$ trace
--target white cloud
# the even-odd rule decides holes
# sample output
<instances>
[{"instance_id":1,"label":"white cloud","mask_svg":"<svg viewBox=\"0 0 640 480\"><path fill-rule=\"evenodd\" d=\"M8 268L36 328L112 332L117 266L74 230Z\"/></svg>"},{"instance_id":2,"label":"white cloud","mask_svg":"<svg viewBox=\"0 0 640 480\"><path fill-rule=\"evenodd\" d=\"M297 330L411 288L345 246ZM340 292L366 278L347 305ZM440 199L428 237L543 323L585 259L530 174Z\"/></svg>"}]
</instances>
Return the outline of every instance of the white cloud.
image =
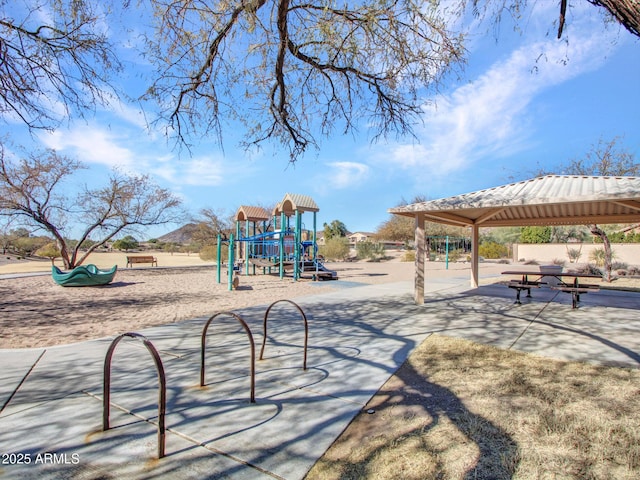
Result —
<instances>
[{"instance_id":1,"label":"white cloud","mask_svg":"<svg viewBox=\"0 0 640 480\"><path fill-rule=\"evenodd\" d=\"M329 172L323 177L330 186L337 189L341 189L353 187L363 182L368 177L370 169L367 165L361 163L351 162L333 162L326 164L329 168Z\"/></svg>"},{"instance_id":2,"label":"white cloud","mask_svg":"<svg viewBox=\"0 0 640 480\"><path fill-rule=\"evenodd\" d=\"M152 141L146 141L148 137L144 134L136 140L131 138L132 135L119 135L110 130L92 126L84 126L64 131L60 130L41 135L40 138L45 146L89 164L94 164L119 169L128 174L149 174L154 175L173 185L180 186L219 186L232 167L226 166L221 160L206 156L181 160L157 147ZM122 145L129 145L129 148Z\"/></svg>"},{"instance_id":3,"label":"white cloud","mask_svg":"<svg viewBox=\"0 0 640 480\"><path fill-rule=\"evenodd\" d=\"M136 155L129 149L118 146L120 140L110 131L100 128L86 126L65 131L59 130L39 136L40 140L49 148L62 152L71 151L74 157L83 162L104 165L112 168L116 167L131 171L136 165Z\"/></svg>"},{"instance_id":4,"label":"white cloud","mask_svg":"<svg viewBox=\"0 0 640 480\"><path fill-rule=\"evenodd\" d=\"M154 132L151 131L143 111L141 107L137 106L133 106L124 103L119 99L111 96L109 103L110 107L109 108L111 113L115 115L120 119L131 125L134 125L140 129L141 134L148 134L151 136Z\"/></svg>"},{"instance_id":5,"label":"white cloud","mask_svg":"<svg viewBox=\"0 0 640 480\"><path fill-rule=\"evenodd\" d=\"M168 181L178 185L191 186L217 186L223 183L225 176L225 167L221 161L206 157L192 158L187 162L171 161L173 162L165 162L160 166L154 169L154 173Z\"/></svg>"},{"instance_id":6,"label":"white cloud","mask_svg":"<svg viewBox=\"0 0 640 480\"><path fill-rule=\"evenodd\" d=\"M598 67L604 62L607 51L611 48L606 31L583 28L578 32L573 29L571 42L553 40L528 44L512 52L505 60L493 64L487 71L472 82L459 87L449 94L436 97L434 106L425 107L425 125L417 133L419 140L418 144L390 144L384 155L384 160L402 168L420 168L430 175L444 176L465 169L485 156L504 157L520 150L531 141L534 134L532 104L539 95L551 88Z\"/></svg>"}]
</instances>

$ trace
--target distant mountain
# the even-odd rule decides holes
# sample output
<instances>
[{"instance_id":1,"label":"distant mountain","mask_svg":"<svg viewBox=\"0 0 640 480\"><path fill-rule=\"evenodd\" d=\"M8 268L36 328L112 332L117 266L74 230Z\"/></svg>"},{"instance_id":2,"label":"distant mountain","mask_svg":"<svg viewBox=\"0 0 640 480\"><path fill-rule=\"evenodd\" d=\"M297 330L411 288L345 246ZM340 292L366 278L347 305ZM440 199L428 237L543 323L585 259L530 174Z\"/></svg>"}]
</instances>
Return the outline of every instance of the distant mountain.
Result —
<instances>
[{"instance_id":1,"label":"distant mountain","mask_svg":"<svg viewBox=\"0 0 640 480\"><path fill-rule=\"evenodd\" d=\"M190 244L194 234L197 229L197 224L193 223L189 223L179 228L160 237L158 237L158 241L167 243Z\"/></svg>"}]
</instances>

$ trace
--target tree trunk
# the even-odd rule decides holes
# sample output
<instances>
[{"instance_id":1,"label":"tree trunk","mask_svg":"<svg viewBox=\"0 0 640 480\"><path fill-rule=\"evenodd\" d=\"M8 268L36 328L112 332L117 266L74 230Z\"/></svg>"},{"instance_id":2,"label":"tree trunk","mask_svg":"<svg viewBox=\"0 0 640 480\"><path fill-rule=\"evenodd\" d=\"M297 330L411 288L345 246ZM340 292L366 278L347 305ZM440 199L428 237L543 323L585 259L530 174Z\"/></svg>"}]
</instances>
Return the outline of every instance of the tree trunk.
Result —
<instances>
[{"instance_id":1,"label":"tree trunk","mask_svg":"<svg viewBox=\"0 0 640 480\"><path fill-rule=\"evenodd\" d=\"M640 36L640 12L638 8L637 0L587 0L594 5L603 7L609 11L629 32L636 36Z\"/></svg>"},{"instance_id":2,"label":"tree trunk","mask_svg":"<svg viewBox=\"0 0 640 480\"><path fill-rule=\"evenodd\" d=\"M611 273L612 269L612 254L611 245L606 232L594 224L589 226L592 234L598 237L603 241L604 254L604 280L611 283L612 277Z\"/></svg>"},{"instance_id":3,"label":"tree trunk","mask_svg":"<svg viewBox=\"0 0 640 480\"><path fill-rule=\"evenodd\" d=\"M53 234L56 239L56 243L60 252L60 256L62 260L63 264L65 270L71 270L71 263L66 243L61 235L57 234L57 231L48 230Z\"/></svg>"}]
</instances>

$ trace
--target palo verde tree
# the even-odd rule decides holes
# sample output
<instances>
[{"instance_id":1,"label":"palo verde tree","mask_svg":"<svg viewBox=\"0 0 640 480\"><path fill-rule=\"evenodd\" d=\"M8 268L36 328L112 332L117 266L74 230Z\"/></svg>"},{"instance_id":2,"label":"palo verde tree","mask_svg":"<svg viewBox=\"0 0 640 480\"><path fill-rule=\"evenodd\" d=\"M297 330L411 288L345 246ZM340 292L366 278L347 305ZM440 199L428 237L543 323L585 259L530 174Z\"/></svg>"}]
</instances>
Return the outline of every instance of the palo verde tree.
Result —
<instances>
[{"instance_id":1,"label":"palo verde tree","mask_svg":"<svg viewBox=\"0 0 640 480\"><path fill-rule=\"evenodd\" d=\"M92 189L83 187L76 196L67 196L68 186L66 181L83 166L80 162L59 155L53 150L32 154L18 160L11 161L4 147L0 143L0 215L12 217L21 224L42 229L53 235L66 269L82 264L89 254L117 235L140 228L172 222L180 218L180 200L167 190L154 185L147 176L130 176L114 171L105 186ZM68 240L71 229L81 229L80 237L74 246ZM79 251L83 243L91 246L85 251ZM91 238L95 242L85 242Z\"/></svg>"},{"instance_id":2,"label":"palo verde tree","mask_svg":"<svg viewBox=\"0 0 640 480\"><path fill-rule=\"evenodd\" d=\"M380 241L401 241L408 245L415 237L415 222L414 218L397 215L391 215L388 219L379 225L376 231L375 237ZM467 229L463 227L458 227L450 226L434 222L425 222L425 229L426 236L444 236L448 235L464 237L468 235ZM417 195L410 202L403 198L398 202L396 206L402 206L410 204L426 202L428 197Z\"/></svg>"},{"instance_id":3,"label":"palo verde tree","mask_svg":"<svg viewBox=\"0 0 640 480\"><path fill-rule=\"evenodd\" d=\"M606 176L640 176L640 163L635 162L635 154L627 149L619 145L620 137L615 137L610 140L599 139L598 143L592 146L590 151L581 158L573 159L569 163L560 165L553 171L541 171L537 174L548 174L559 173L571 175ZM591 233L603 242L605 279L611 282L612 258L612 251L609 237L607 233L601 226L591 223L588 227Z\"/></svg>"},{"instance_id":4,"label":"palo verde tree","mask_svg":"<svg viewBox=\"0 0 640 480\"><path fill-rule=\"evenodd\" d=\"M204 208L200 210L198 218L194 219L195 225L191 240L194 243L204 246L216 245L218 235L222 235L225 239L233 230L233 221L226 216L224 212L218 211L211 208Z\"/></svg>"}]
</instances>

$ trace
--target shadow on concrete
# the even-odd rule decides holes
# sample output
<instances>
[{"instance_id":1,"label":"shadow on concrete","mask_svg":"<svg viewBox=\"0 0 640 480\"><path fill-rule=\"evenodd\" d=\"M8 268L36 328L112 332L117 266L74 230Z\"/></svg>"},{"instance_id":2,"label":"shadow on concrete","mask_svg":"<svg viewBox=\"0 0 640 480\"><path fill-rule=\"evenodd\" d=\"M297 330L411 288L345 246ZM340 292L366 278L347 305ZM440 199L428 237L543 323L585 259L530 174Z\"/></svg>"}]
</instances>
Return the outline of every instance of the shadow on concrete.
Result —
<instances>
[{"instance_id":1,"label":"shadow on concrete","mask_svg":"<svg viewBox=\"0 0 640 480\"><path fill-rule=\"evenodd\" d=\"M3 385L21 383L0 415L0 451L43 452L78 454L82 460L78 464L2 469L0 477L53 478L90 472L109 478L186 478L203 474L203 478L270 478L301 479L393 374L412 387L408 401L438 422L446 417L480 452L465 478L510 478L518 464L518 446L510 435L485 418L470 412L456 395L405 363L412 350L434 332L464 338L480 343L569 359L639 366L637 309L608 307L586 301L577 311L547 291L520 305L514 305L511 293L503 285L428 293L424 306L415 306L409 293L393 293L388 286L341 289L335 292L296 299L309 319L308 370L300 369L304 334L296 310L274 307L270 317L267 356L256 364L256 404L249 403L246 336L233 321L216 323L207 345L207 385L198 387L200 333L207 319L199 319L147 329L142 332L159 350L168 377L166 459L156 460L157 378L151 361L141 346L124 345L113 365L113 430L100 432L102 369L109 339L47 349L35 367L32 360L0 351L0 361L7 366L0 375ZM262 324L266 305L237 310L252 330L256 346L262 342ZM500 463L482 440L486 434L498 439L503 448L503 459ZM5 403L11 389L5 389L0 403Z\"/></svg>"}]
</instances>

